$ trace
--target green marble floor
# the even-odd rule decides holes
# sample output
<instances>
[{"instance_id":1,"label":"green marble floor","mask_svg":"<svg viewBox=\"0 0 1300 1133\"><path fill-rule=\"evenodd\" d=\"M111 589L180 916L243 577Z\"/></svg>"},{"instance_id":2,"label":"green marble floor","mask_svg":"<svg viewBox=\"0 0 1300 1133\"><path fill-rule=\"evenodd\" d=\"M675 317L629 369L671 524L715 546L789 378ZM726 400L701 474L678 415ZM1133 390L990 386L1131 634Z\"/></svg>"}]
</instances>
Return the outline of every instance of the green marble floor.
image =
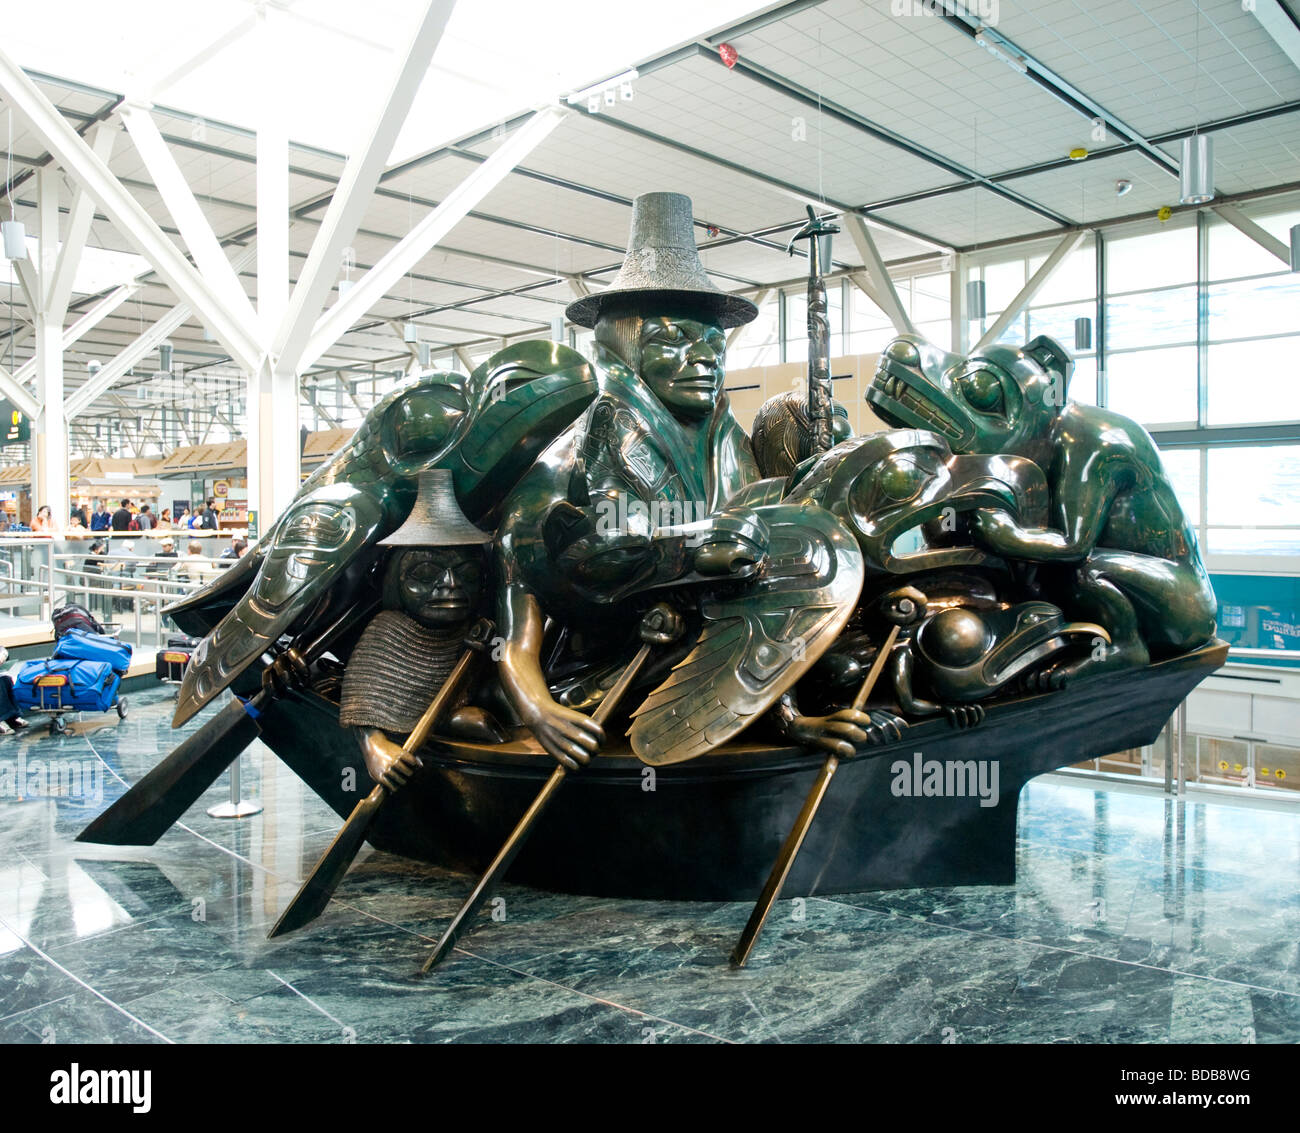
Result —
<instances>
[{"instance_id":1,"label":"green marble floor","mask_svg":"<svg viewBox=\"0 0 1300 1133\"><path fill-rule=\"evenodd\" d=\"M725 960L749 906L575 898L505 886L494 912L431 979L415 971L469 887L465 878L367 850L314 926L271 943L264 934L339 826L339 820L260 744L244 757L244 794L265 804L263 815L238 822L211 819L204 810L226 794L225 779L154 847L123 849L76 844L75 834L172 746L170 689L133 696L129 719L91 718L61 738L37 728L0 741L0 1042L1036 1042L1297 1042L1300 1031L1300 814L1200 803L1178 807L1157 794L1095 790L1080 781L1038 780L1020 798L1017 885L854 894L780 903L747 971L731 972Z\"/></svg>"}]
</instances>

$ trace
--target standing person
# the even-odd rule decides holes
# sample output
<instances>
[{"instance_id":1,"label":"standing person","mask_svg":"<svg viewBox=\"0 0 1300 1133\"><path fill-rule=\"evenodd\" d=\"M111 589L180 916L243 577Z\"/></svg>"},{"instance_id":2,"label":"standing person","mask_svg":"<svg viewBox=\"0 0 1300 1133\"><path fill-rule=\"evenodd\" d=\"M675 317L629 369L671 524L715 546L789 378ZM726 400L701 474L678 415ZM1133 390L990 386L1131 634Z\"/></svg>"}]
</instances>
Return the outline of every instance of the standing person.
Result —
<instances>
[{"instance_id":1,"label":"standing person","mask_svg":"<svg viewBox=\"0 0 1300 1133\"><path fill-rule=\"evenodd\" d=\"M219 513L215 505L215 498L208 498L206 502L206 508L202 516L201 528L209 530L217 530Z\"/></svg>"},{"instance_id":2,"label":"standing person","mask_svg":"<svg viewBox=\"0 0 1300 1133\"><path fill-rule=\"evenodd\" d=\"M96 532L109 530L111 526L111 516L103 500L98 501L96 509L90 520L89 526L91 530Z\"/></svg>"},{"instance_id":3,"label":"standing person","mask_svg":"<svg viewBox=\"0 0 1300 1133\"><path fill-rule=\"evenodd\" d=\"M157 525L161 529L169 529L172 525L172 515L170 509L164 508L159 515Z\"/></svg>"},{"instance_id":4,"label":"standing person","mask_svg":"<svg viewBox=\"0 0 1300 1133\"><path fill-rule=\"evenodd\" d=\"M139 531L151 531L155 525L155 518L152 514L150 504L143 504L136 518Z\"/></svg>"},{"instance_id":5,"label":"standing person","mask_svg":"<svg viewBox=\"0 0 1300 1133\"><path fill-rule=\"evenodd\" d=\"M58 529L53 518L49 505L40 505L32 524L32 532L52 534L56 533Z\"/></svg>"},{"instance_id":6,"label":"standing person","mask_svg":"<svg viewBox=\"0 0 1300 1133\"><path fill-rule=\"evenodd\" d=\"M130 500L125 498L120 501L120 507L112 515L110 523L111 530L115 532L130 530L132 515L130 508Z\"/></svg>"},{"instance_id":7,"label":"standing person","mask_svg":"<svg viewBox=\"0 0 1300 1133\"><path fill-rule=\"evenodd\" d=\"M73 526L79 526L85 528L89 528L91 522L89 510L85 505L74 505L71 510L70 515L70 524Z\"/></svg>"}]
</instances>

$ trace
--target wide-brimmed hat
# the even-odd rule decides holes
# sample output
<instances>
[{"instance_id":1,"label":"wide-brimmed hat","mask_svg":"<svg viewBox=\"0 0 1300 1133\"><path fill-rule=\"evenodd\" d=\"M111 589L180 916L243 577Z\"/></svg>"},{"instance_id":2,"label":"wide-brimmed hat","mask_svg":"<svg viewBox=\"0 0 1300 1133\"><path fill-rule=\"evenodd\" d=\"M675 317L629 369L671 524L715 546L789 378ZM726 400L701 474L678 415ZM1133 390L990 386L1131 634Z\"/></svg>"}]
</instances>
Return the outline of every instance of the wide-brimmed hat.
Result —
<instances>
[{"instance_id":1,"label":"wide-brimmed hat","mask_svg":"<svg viewBox=\"0 0 1300 1133\"><path fill-rule=\"evenodd\" d=\"M391 535L380 541L380 545L420 547L477 545L490 542L494 536L475 527L463 513L455 496L452 473L445 469L430 469L419 473L417 498L409 516L400 528Z\"/></svg>"},{"instance_id":2,"label":"wide-brimmed hat","mask_svg":"<svg viewBox=\"0 0 1300 1133\"><path fill-rule=\"evenodd\" d=\"M747 299L724 292L713 285L701 263L694 236L691 198L679 193L645 193L634 200L631 233L624 263L609 287L600 293L582 297L566 307L566 318L576 325L591 328L612 302L623 308L631 301L647 315L661 313L664 305L688 300L712 316L723 329L746 324L757 317L757 307Z\"/></svg>"}]
</instances>

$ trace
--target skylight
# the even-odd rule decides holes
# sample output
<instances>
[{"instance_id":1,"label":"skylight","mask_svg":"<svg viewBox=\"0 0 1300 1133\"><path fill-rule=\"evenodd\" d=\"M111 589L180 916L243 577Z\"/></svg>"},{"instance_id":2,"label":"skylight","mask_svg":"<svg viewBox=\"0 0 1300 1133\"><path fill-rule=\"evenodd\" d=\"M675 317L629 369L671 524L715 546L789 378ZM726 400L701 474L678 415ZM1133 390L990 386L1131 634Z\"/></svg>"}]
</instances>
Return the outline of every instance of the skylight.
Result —
<instances>
[{"instance_id":1,"label":"skylight","mask_svg":"<svg viewBox=\"0 0 1300 1133\"><path fill-rule=\"evenodd\" d=\"M652 12L640 4L561 0L460 0L389 161L399 161L626 70L637 61L683 44L768 5L748 0L656 0ZM24 67L127 94L158 87L153 101L194 115L256 129L268 97L257 80L259 55L251 32L253 5L247 0L203 0L202 4L159 0L61 0L56 4L15 6L6 16L4 49ZM285 65L287 122L294 141L344 153L351 149L372 120L398 50L425 6L413 0L289 0L278 4L269 28Z\"/></svg>"},{"instance_id":2,"label":"skylight","mask_svg":"<svg viewBox=\"0 0 1300 1133\"><path fill-rule=\"evenodd\" d=\"M84 249L74 275L72 290L74 294L95 294L122 284L151 269L150 263L144 258L135 254L87 246ZM39 241L30 235L26 240L29 262L40 265Z\"/></svg>"}]
</instances>

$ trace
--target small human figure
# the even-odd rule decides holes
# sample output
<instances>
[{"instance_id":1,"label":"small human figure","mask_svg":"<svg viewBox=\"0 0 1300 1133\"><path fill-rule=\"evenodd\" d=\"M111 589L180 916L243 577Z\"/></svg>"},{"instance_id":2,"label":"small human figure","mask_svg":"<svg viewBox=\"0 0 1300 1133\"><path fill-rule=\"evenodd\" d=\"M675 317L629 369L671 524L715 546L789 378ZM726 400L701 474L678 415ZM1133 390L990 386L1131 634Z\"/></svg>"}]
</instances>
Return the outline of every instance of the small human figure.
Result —
<instances>
[{"instance_id":1,"label":"small human figure","mask_svg":"<svg viewBox=\"0 0 1300 1133\"><path fill-rule=\"evenodd\" d=\"M90 529L95 532L110 530L112 516L108 511L105 503L101 498L98 502L95 511L91 517L89 525Z\"/></svg>"},{"instance_id":2,"label":"small human figure","mask_svg":"<svg viewBox=\"0 0 1300 1133\"><path fill-rule=\"evenodd\" d=\"M132 521L131 502L128 498L123 498L118 509L112 514L110 522L111 530L115 532L129 530Z\"/></svg>"},{"instance_id":3,"label":"small human figure","mask_svg":"<svg viewBox=\"0 0 1300 1133\"><path fill-rule=\"evenodd\" d=\"M404 526L380 544L395 547L383 581L383 608L366 627L347 661L341 688L339 724L356 729L371 778L390 787L400 786L419 764L415 756L406 756L391 736L406 736L413 730L466 649L466 637L483 604L486 569L484 546L492 537L478 530L463 516L455 500L448 472L422 472L417 502ZM437 727L442 733L497 743L504 737L495 719L482 708L464 704L461 696Z\"/></svg>"}]
</instances>

